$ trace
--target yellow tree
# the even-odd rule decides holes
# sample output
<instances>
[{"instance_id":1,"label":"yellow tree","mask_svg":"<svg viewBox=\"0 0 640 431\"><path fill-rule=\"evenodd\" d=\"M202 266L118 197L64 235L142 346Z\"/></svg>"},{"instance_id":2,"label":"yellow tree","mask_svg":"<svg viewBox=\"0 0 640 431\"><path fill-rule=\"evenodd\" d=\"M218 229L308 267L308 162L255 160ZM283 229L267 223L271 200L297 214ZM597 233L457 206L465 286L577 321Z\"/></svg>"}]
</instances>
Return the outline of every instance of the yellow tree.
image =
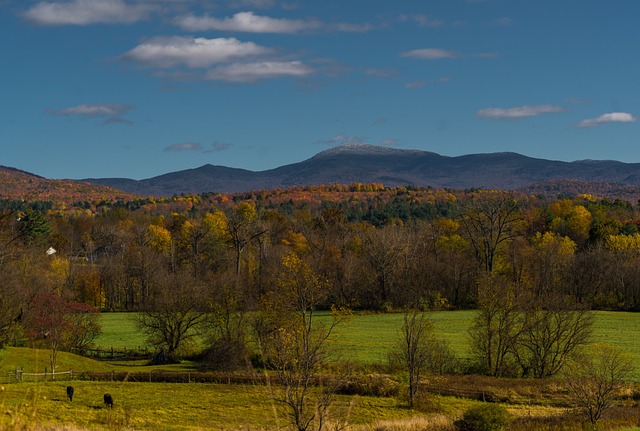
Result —
<instances>
[{"instance_id":1,"label":"yellow tree","mask_svg":"<svg viewBox=\"0 0 640 431\"><path fill-rule=\"evenodd\" d=\"M227 221L228 236L230 239L235 252L235 268L236 276L240 275L242 256L247 247L252 241L256 240L267 232L261 224L255 207L252 203L246 202L241 202Z\"/></svg>"},{"instance_id":2,"label":"yellow tree","mask_svg":"<svg viewBox=\"0 0 640 431\"><path fill-rule=\"evenodd\" d=\"M580 246L582 246L587 242L593 219L592 214L584 206L574 204L570 199L563 199L550 204L548 208L552 218L549 227L551 231L570 238Z\"/></svg>"},{"instance_id":3,"label":"yellow tree","mask_svg":"<svg viewBox=\"0 0 640 431\"><path fill-rule=\"evenodd\" d=\"M532 238L532 252L529 261L530 274L533 280L536 295L540 296L551 293L553 291L559 292L564 282L568 279L567 275L575 252L577 247L575 242L568 237L546 231L544 234L538 233Z\"/></svg>"},{"instance_id":4,"label":"yellow tree","mask_svg":"<svg viewBox=\"0 0 640 431\"><path fill-rule=\"evenodd\" d=\"M171 250L171 235L168 229L162 226L154 224L150 224L148 230L148 244L155 250L163 255L168 255Z\"/></svg>"}]
</instances>

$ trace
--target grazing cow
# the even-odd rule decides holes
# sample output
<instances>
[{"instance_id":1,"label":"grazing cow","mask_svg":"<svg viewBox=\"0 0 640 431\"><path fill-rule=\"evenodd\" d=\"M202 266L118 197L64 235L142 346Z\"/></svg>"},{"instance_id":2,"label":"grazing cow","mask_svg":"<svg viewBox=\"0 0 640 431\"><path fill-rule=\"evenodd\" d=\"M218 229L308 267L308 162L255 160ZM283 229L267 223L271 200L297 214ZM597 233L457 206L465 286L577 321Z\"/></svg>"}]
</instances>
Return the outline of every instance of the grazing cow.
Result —
<instances>
[{"instance_id":1,"label":"grazing cow","mask_svg":"<svg viewBox=\"0 0 640 431\"><path fill-rule=\"evenodd\" d=\"M113 399L111 395L109 394L104 394L104 404L109 408L113 408Z\"/></svg>"},{"instance_id":2,"label":"grazing cow","mask_svg":"<svg viewBox=\"0 0 640 431\"><path fill-rule=\"evenodd\" d=\"M69 401L72 401L74 393L74 389L73 386L67 386L66 391L67 396L69 399Z\"/></svg>"}]
</instances>

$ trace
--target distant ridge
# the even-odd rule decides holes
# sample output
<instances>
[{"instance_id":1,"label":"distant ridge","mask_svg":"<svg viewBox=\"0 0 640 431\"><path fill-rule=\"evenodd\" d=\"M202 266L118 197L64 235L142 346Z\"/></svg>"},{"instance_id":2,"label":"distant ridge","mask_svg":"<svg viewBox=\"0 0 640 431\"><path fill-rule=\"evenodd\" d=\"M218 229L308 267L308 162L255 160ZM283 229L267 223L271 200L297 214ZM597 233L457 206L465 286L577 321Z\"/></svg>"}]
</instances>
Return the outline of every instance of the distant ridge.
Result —
<instances>
[{"instance_id":1,"label":"distant ridge","mask_svg":"<svg viewBox=\"0 0 640 431\"><path fill-rule=\"evenodd\" d=\"M584 160L572 162L565 162L534 158L510 152L475 154L452 157L422 150L393 148L362 144L354 144L335 147L323 151L304 161L258 172L221 166L205 165L198 168L175 172L143 180L108 178L92 178L84 181L105 185L140 195L169 196L174 194L187 193L219 192L224 193L325 184L381 183L387 186L426 186L457 189L478 188L516 190L549 181L574 180L582 184L593 183L612 183L640 187L640 164L611 161Z\"/></svg>"},{"instance_id":2,"label":"distant ridge","mask_svg":"<svg viewBox=\"0 0 640 431\"><path fill-rule=\"evenodd\" d=\"M132 200L134 196L122 190L103 185L73 180L51 180L25 171L10 167L0 166L0 199L22 200L31 202L37 201L75 202L108 199Z\"/></svg>"},{"instance_id":3,"label":"distant ridge","mask_svg":"<svg viewBox=\"0 0 640 431\"><path fill-rule=\"evenodd\" d=\"M422 150L404 149L358 144L329 148L304 161L260 172L207 164L197 168L173 172L147 179L137 180L122 178L94 178L83 180L50 180L15 168L0 166L0 199L50 200L75 201L98 199L132 199L136 196L168 196L193 193L230 193L325 184L380 183L388 187L411 186L457 189L483 188L487 189L518 190L526 193L550 196L570 196L583 193L606 197L619 197L634 201L640 198L640 164L614 161L583 160L566 162L534 158L511 152L473 154L453 157Z\"/></svg>"}]
</instances>

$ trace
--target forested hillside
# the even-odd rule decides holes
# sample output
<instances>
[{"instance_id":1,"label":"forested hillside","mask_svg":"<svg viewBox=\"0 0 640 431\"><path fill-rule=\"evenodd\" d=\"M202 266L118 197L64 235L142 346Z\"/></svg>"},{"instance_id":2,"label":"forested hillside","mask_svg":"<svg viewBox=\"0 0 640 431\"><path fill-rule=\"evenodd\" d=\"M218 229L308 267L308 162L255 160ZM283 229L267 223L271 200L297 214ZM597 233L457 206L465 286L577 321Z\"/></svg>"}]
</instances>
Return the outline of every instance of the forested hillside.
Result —
<instances>
[{"instance_id":1,"label":"forested hillside","mask_svg":"<svg viewBox=\"0 0 640 431\"><path fill-rule=\"evenodd\" d=\"M45 208L50 209L55 204L70 203L86 199L93 200L100 200L133 199L134 195L110 187L73 180L51 180L26 172L17 169L0 166L0 199L5 199L13 201L26 201L32 203L36 201L42 202Z\"/></svg>"}]
</instances>

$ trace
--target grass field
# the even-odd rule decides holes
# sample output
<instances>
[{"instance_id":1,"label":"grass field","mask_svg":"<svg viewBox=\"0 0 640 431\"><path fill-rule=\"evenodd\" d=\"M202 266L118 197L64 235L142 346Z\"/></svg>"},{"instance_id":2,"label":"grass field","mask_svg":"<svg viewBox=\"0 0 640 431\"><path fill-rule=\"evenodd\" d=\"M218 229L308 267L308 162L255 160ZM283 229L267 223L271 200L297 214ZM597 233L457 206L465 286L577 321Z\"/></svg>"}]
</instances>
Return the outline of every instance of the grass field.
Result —
<instances>
[{"instance_id":1,"label":"grass field","mask_svg":"<svg viewBox=\"0 0 640 431\"><path fill-rule=\"evenodd\" d=\"M36 429L33 424L49 429L73 431L80 429L103 430L126 429L180 431L203 429L257 431L282 429L287 417L270 398L269 387L257 385L237 385L76 381L72 382L77 391L73 403L66 401L65 393L66 381L0 385L0 409L6 413L0 416L0 429ZM335 407L336 411L347 412L352 431L428 429L424 428L391 428L376 424L431 420L439 415L450 421L475 402L460 398L433 396L435 407L428 419L423 413L409 410L396 398L353 396L340 396ZM331 342L343 357L364 364L384 363L397 338L403 319L403 314L363 314L354 316L338 326ZM619 346L632 355L640 371L640 346L635 343L640 333L640 313L598 312L594 332L594 342L606 342ZM130 313L105 313L101 317L104 332L97 341L101 348L144 348L144 337L136 328ZM447 341L461 358L469 354L467 330L474 316L474 311L434 312L431 317L439 335ZM141 361L124 363L94 360L60 352L57 367L59 371L73 369L75 373L98 371L139 371L150 372L161 367L146 367ZM0 352L1 371L7 377L19 366L26 372L40 372L49 365L48 351L19 348L8 348ZM103 407L102 397L105 392L112 393L116 405L112 411ZM521 410L530 416L532 406L515 406L506 406L513 412ZM190 362L171 366L173 370L190 370ZM537 406L541 414L548 414L546 406ZM624 431L640 431L639 427ZM50 423L57 428L47 428ZM638 371L635 379L640 380Z\"/></svg>"},{"instance_id":2,"label":"grass field","mask_svg":"<svg viewBox=\"0 0 640 431\"><path fill-rule=\"evenodd\" d=\"M403 315L398 312L388 314L357 314L337 326L332 342L341 356L359 363L372 364L385 362L389 350L393 348L403 321ZM636 365L637 375L640 379L640 345L637 341L640 337L640 313L614 312L597 312L596 316L593 339L595 343L608 343L618 346L632 356ZM133 349L145 346L145 338L137 329L133 321L131 313L103 313L101 317L103 332L96 342L101 348L128 348ZM445 311L431 313L435 328L440 337L447 341L454 352L460 357L467 357L469 353L467 332L476 311Z\"/></svg>"},{"instance_id":3,"label":"grass field","mask_svg":"<svg viewBox=\"0 0 640 431\"><path fill-rule=\"evenodd\" d=\"M0 416L0 429L6 429L7 421L15 417L23 422L35 417L39 425L60 424L93 430L110 429L144 429L180 431L207 429L224 430L279 429L286 424L286 417L278 405L272 401L267 386L253 386L198 384L90 382L75 381L74 385L75 391L73 402L68 401L65 394L66 382L56 382L41 384L6 385L0 393L0 407L11 414ZM416 412L408 410L394 398L341 396L337 399L333 409L353 425L373 424L378 421L404 419L415 416ZM447 411L452 412L463 409L468 403L452 399L447 405ZM112 411L105 408L102 402L103 393L110 393L114 400L114 407Z\"/></svg>"}]
</instances>

